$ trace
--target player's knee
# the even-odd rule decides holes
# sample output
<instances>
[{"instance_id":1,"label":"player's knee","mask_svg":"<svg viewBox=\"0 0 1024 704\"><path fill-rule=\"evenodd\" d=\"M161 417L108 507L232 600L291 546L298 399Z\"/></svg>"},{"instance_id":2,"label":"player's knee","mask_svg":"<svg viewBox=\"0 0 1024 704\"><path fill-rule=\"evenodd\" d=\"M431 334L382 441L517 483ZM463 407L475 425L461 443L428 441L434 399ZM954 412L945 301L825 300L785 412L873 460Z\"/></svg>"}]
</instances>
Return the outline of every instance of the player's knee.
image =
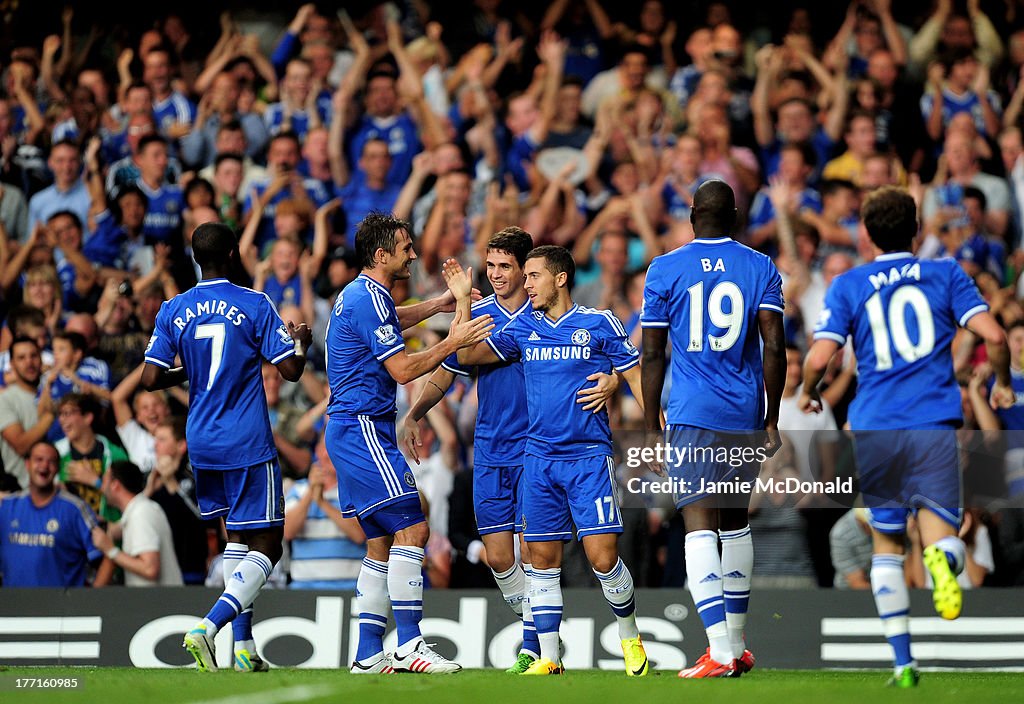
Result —
<instances>
[{"instance_id":1,"label":"player's knee","mask_svg":"<svg viewBox=\"0 0 1024 704\"><path fill-rule=\"evenodd\" d=\"M514 553L496 549L492 552L489 548L487 551L487 563L491 570L497 572L507 572L515 563L515 558Z\"/></svg>"},{"instance_id":2,"label":"player's knee","mask_svg":"<svg viewBox=\"0 0 1024 704\"><path fill-rule=\"evenodd\" d=\"M618 561L618 556L614 553L608 553L595 556L591 561L592 568L598 572L607 573L614 569Z\"/></svg>"}]
</instances>

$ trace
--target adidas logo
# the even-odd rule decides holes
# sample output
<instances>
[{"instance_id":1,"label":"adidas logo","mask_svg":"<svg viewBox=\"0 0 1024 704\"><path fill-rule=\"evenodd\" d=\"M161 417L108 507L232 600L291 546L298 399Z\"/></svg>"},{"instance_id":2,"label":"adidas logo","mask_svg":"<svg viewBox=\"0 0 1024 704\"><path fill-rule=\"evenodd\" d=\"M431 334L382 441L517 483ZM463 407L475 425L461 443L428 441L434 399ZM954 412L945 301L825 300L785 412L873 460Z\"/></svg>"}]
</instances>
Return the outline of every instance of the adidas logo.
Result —
<instances>
[{"instance_id":1,"label":"adidas logo","mask_svg":"<svg viewBox=\"0 0 1024 704\"><path fill-rule=\"evenodd\" d=\"M876 596L883 595L892 594L894 591L887 586L883 585L874 593Z\"/></svg>"},{"instance_id":2,"label":"adidas logo","mask_svg":"<svg viewBox=\"0 0 1024 704\"><path fill-rule=\"evenodd\" d=\"M540 341L540 336L534 331L529 335L528 340L529 341Z\"/></svg>"},{"instance_id":3,"label":"adidas logo","mask_svg":"<svg viewBox=\"0 0 1024 704\"><path fill-rule=\"evenodd\" d=\"M236 572L232 574L232 578L235 579L244 584L245 582L244 578L241 572L240 571L236 571Z\"/></svg>"},{"instance_id":4,"label":"adidas logo","mask_svg":"<svg viewBox=\"0 0 1024 704\"><path fill-rule=\"evenodd\" d=\"M724 578L738 579L742 579L747 576L738 570L734 570L724 575Z\"/></svg>"},{"instance_id":5,"label":"adidas logo","mask_svg":"<svg viewBox=\"0 0 1024 704\"><path fill-rule=\"evenodd\" d=\"M721 580L720 576L714 573L711 573L708 575L699 582L702 584Z\"/></svg>"}]
</instances>

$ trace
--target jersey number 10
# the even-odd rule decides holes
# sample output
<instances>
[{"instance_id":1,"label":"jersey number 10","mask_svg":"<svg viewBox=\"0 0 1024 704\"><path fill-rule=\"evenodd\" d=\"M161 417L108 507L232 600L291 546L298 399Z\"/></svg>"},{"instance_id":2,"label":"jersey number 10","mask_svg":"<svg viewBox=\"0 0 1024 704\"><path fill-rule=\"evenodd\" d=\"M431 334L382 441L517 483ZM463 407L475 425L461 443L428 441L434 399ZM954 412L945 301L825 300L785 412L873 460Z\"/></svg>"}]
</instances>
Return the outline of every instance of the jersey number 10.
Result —
<instances>
[{"instance_id":1,"label":"jersey number 10","mask_svg":"<svg viewBox=\"0 0 1024 704\"><path fill-rule=\"evenodd\" d=\"M737 285L730 281L722 281L712 289L707 301L707 309L711 323L718 328L725 328L726 332L720 336L708 334L707 341L712 351L723 352L732 348L740 337L745 316L743 294ZM704 282L698 282L687 289L690 299L690 316L688 352L701 352L704 346L704 299L703 294ZM730 301L729 312L724 311L723 303L726 298Z\"/></svg>"},{"instance_id":2,"label":"jersey number 10","mask_svg":"<svg viewBox=\"0 0 1024 704\"><path fill-rule=\"evenodd\" d=\"M930 306L925 295L917 286L908 285L897 288L890 299L887 312L884 312L880 292L873 294L865 304L871 329L876 361L875 369L879 371L891 369L893 365L892 349L894 349L905 362L912 363L930 354L934 350L935 338L934 323ZM917 321L918 333L918 340L916 344L911 341L906 322L906 309L908 305L912 309Z\"/></svg>"}]
</instances>

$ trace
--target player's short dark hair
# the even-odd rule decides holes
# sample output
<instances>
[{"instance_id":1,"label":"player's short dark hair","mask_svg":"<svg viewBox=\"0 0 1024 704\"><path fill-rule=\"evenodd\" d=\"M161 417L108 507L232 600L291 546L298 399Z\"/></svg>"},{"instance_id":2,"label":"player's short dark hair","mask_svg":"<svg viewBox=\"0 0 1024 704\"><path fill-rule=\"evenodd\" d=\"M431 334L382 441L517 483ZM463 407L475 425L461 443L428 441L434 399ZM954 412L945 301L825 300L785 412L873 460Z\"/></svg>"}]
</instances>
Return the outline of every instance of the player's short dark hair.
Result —
<instances>
[{"instance_id":1,"label":"player's short dark hair","mask_svg":"<svg viewBox=\"0 0 1024 704\"><path fill-rule=\"evenodd\" d=\"M967 186L964 187L962 199L965 200L969 198L978 201L981 211L984 212L987 210L987 198L984 192L975 186Z\"/></svg>"},{"instance_id":2,"label":"player's short dark hair","mask_svg":"<svg viewBox=\"0 0 1024 704\"><path fill-rule=\"evenodd\" d=\"M222 223L210 222L199 225L195 230L192 237L192 244L193 256L201 268L209 266L226 266L229 260L231 252L237 247L237 239L232 229Z\"/></svg>"},{"instance_id":3,"label":"player's short dark hair","mask_svg":"<svg viewBox=\"0 0 1024 704\"><path fill-rule=\"evenodd\" d=\"M90 414L97 415L97 409L96 405L91 397L84 394L72 392L64 395L57 402L56 407L58 411L68 406L72 406L77 409L83 414Z\"/></svg>"},{"instance_id":4,"label":"player's short dark hair","mask_svg":"<svg viewBox=\"0 0 1024 704\"><path fill-rule=\"evenodd\" d=\"M138 467L130 461L123 460L113 462L107 470L110 474L112 479L118 480L130 494L141 494L145 488L146 482L146 478Z\"/></svg>"},{"instance_id":5,"label":"player's short dark hair","mask_svg":"<svg viewBox=\"0 0 1024 704\"><path fill-rule=\"evenodd\" d=\"M75 351L80 351L84 354L87 350L87 343L85 337L80 333L71 331L61 330L53 336L53 340L63 340L69 343Z\"/></svg>"},{"instance_id":6,"label":"player's short dark hair","mask_svg":"<svg viewBox=\"0 0 1024 704\"><path fill-rule=\"evenodd\" d=\"M714 233L718 236L730 234L734 226L737 216L735 194L732 188L724 181L720 179L710 179L699 186L693 197L690 218L697 236L703 236Z\"/></svg>"},{"instance_id":7,"label":"player's short dark hair","mask_svg":"<svg viewBox=\"0 0 1024 704\"><path fill-rule=\"evenodd\" d=\"M531 250L525 260L541 258L545 260L545 265L548 271L556 276L561 273L567 273L566 287L570 289L574 286L575 270L575 263L570 252L566 248L555 245L542 245Z\"/></svg>"},{"instance_id":8,"label":"player's short dark hair","mask_svg":"<svg viewBox=\"0 0 1024 704\"><path fill-rule=\"evenodd\" d=\"M150 144L158 143L167 147L168 143L164 137L158 134L151 134L147 134L140 138L137 147L137 151L140 155Z\"/></svg>"},{"instance_id":9,"label":"player's short dark hair","mask_svg":"<svg viewBox=\"0 0 1024 704\"><path fill-rule=\"evenodd\" d=\"M532 235L518 226L509 226L492 235L488 241L486 249L504 252L513 256L521 268L524 264L534 245Z\"/></svg>"},{"instance_id":10,"label":"player's short dark hair","mask_svg":"<svg viewBox=\"0 0 1024 704\"><path fill-rule=\"evenodd\" d=\"M397 231L404 230L412 237L412 226L407 222L382 211L372 211L358 225L355 237L355 246L358 265L360 269L368 269L374 266L375 254L379 248L391 253L395 252L397 235Z\"/></svg>"},{"instance_id":11,"label":"player's short dark hair","mask_svg":"<svg viewBox=\"0 0 1024 704\"><path fill-rule=\"evenodd\" d=\"M869 194L862 205L861 216L870 238L873 243L885 252L902 251L909 250L918 230L916 206L912 197L903 189L885 185Z\"/></svg>"}]
</instances>

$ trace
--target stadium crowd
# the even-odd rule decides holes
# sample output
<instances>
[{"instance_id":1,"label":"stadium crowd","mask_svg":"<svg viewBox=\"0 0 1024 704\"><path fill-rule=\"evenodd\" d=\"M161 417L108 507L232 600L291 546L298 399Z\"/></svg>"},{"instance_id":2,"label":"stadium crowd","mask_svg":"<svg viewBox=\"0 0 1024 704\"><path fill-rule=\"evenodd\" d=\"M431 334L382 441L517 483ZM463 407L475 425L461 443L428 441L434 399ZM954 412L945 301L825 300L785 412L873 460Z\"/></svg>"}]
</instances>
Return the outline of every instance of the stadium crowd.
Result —
<instances>
[{"instance_id":1,"label":"stadium crowd","mask_svg":"<svg viewBox=\"0 0 1024 704\"><path fill-rule=\"evenodd\" d=\"M39 44L12 42L0 60L0 290L2 297L0 424L0 563L4 586L67 585L216 583L223 535L199 518L184 432L188 393L141 391L142 359L161 303L197 282L189 235L199 223L223 221L239 233L240 281L267 293L285 321L313 326L315 343L302 381L288 384L266 363L264 380L275 440L287 478L285 536L291 546L274 583L295 588L353 588L365 549L359 524L340 515L335 472L322 443L327 397L323 340L334 297L358 274L353 248L356 226L371 210L389 211L412 223L419 259L398 301L427 299L447 291L440 267L450 257L473 269L480 291L490 292L482 264L490 235L517 224L541 243L567 246L579 266L572 298L582 305L612 310L638 345L646 265L694 237L688 217L693 193L706 179L723 179L734 189L741 212L737 240L771 255L784 275L789 372L780 421L787 445L763 469L764 475L822 481L854 474L850 441L842 430L857 378L851 353L842 353L827 376L825 413L810 417L797 410L801 363L830 282L867 256L857 212L862 194L884 185L907 186L920 207L920 257L954 257L974 280L1009 335L1018 406L994 413L986 403L992 375L981 345L964 329L954 343L966 422L960 433L968 508L962 533L971 551L962 586L1024 585L1024 433L1024 379L1024 8L1020 2L854 0L835 22L796 1L772 24L751 24L737 2L623 4L597 0L551 0L533 14L501 0L366 4L350 18L307 3L266 43L224 11L217 32L171 12L140 31L87 32L68 8ZM864 517L852 498L810 493L756 494L751 519L757 585L867 588L872 545ZM416 475L431 528L426 574L433 588L492 586L471 510L475 392L473 379L461 379L424 420ZM656 495L628 493L626 483L647 470L628 466L619 466L625 532L620 547L638 586L682 586L684 576L682 519ZM633 397L621 392L611 409L620 449L641 442L643 417ZM568 586L594 586L582 549L571 542L562 577ZM445 335L446 320L407 331L409 348L429 346ZM425 377L399 388L399 420L417 396ZM28 505L42 516L39 532L9 524ZM32 569L19 560L35 547L54 564ZM910 566L909 583L924 586L924 570Z\"/></svg>"}]
</instances>

